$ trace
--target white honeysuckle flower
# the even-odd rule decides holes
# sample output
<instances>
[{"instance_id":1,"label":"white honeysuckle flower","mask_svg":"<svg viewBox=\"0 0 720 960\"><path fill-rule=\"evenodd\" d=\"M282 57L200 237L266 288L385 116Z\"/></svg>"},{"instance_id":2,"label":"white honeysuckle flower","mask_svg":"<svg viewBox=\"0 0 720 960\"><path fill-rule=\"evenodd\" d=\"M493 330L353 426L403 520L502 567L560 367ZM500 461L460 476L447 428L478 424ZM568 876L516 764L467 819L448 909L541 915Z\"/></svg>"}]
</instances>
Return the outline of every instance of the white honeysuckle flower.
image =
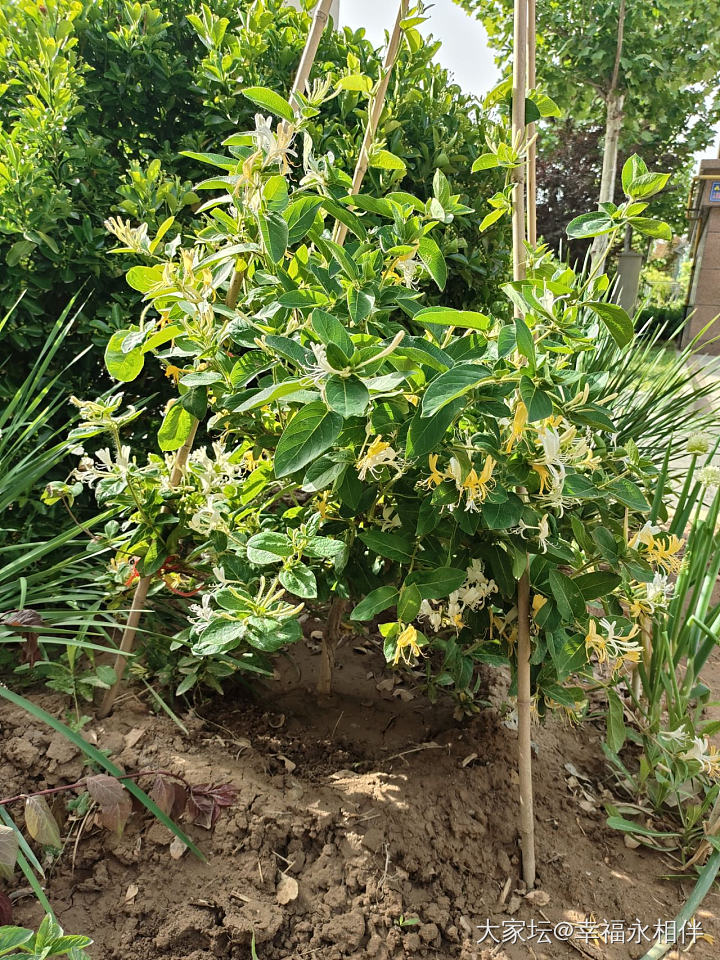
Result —
<instances>
[{"instance_id":1,"label":"white honeysuckle flower","mask_svg":"<svg viewBox=\"0 0 720 960\"><path fill-rule=\"evenodd\" d=\"M691 746L681 755L681 759L688 761L694 761L699 763L702 772L713 778L720 776L720 755L715 747L711 746L708 741L707 737L698 737L696 736L692 738Z\"/></svg>"},{"instance_id":2,"label":"white honeysuckle flower","mask_svg":"<svg viewBox=\"0 0 720 960\"><path fill-rule=\"evenodd\" d=\"M207 535L212 532L217 531L228 532L228 526L226 520L220 512L218 505L224 502L223 497L210 495L206 502L192 517L188 523L189 527L202 535Z\"/></svg>"},{"instance_id":3,"label":"white honeysuckle flower","mask_svg":"<svg viewBox=\"0 0 720 960\"><path fill-rule=\"evenodd\" d=\"M686 744L688 739L688 735L685 729L685 725L683 723L673 731L663 731L658 735L663 739L665 739L677 744Z\"/></svg>"},{"instance_id":4,"label":"white honeysuckle flower","mask_svg":"<svg viewBox=\"0 0 720 960\"><path fill-rule=\"evenodd\" d=\"M654 536L660 532L660 528L647 521L639 531L633 536L629 542L629 546L633 548L641 544L647 546L651 545L654 541Z\"/></svg>"},{"instance_id":5,"label":"white honeysuckle flower","mask_svg":"<svg viewBox=\"0 0 720 960\"><path fill-rule=\"evenodd\" d=\"M423 599L421 603L418 615L420 619L427 620L436 634L441 629L443 618L442 611L433 607L429 600Z\"/></svg>"},{"instance_id":6,"label":"white honeysuckle flower","mask_svg":"<svg viewBox=\"0 0 720 960\"><path fill-rule=\"evenodd\" d=\"M387 466L396 472L396 476L402 475L402 467L397 453L389 443L382 440L382 436L377 436L368 447L366 452L356 462L359 480L364 481L369 474L373 479L378 479L378 470L383 466Z\"/></svg>"},{"instance_id":7,"label":"white honeysuckle flower","mask_svg":"<svg viewBox=\"0 0 720 960\"><path fill-rule=\"evenodd\" d=\"M402 526L401 520L392 505L383 506L381 530L386 531L391 530Z\"/></svg>"},{"instance_id":8,"label":"white honeysuckle flower","mask_svg":"<svg viewBox=\"0 0 720 960\"><path fill-rule=\"evenodd\" d=\"M210 594L203 594L201 604L194 603L189 605L190 618L189 618L197 633L202 633L209 625L214 616L214 611L211 605L212 598Z\"/></svg>"},{"instance_id":9,"label":"white honeysuckle flower","mask_svg":"<svg viewBox=\"0 0 720 960\"><path fill-rule=\"evenodd\" d=\"M652 581L645 584L646 588L648 602L653 606L662 605L668 601L672 596L674 591L674 585L670 583L668 575L656 572Z\"/></svg>"}]
</instances>

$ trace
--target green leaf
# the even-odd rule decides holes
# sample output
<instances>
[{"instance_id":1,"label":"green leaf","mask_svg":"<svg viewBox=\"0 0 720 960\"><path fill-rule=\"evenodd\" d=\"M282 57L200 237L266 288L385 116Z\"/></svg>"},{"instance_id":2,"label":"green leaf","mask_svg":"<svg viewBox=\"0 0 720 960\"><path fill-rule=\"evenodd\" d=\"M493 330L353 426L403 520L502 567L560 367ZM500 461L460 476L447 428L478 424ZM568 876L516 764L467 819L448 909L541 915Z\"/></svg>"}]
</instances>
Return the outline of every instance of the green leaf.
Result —
<instances>
[{"instance_id":1,"label":"green leaf","mask_svg":"<svg viewBox=\"0 0 720 960\"><path fill-rule=\"evenodd\" d=\"M339 435L343 424L343 418L333 411L328 411L324 403L315 401L302 408L288 424L278 442L275 454L275 476L279 478L287 476L304 467L330 447Z\"/></svg>"},{"instance_id":2,"label":"green leaf","mask_svg":"<svg viewBox=\"0 0 720 960\"><path fill-rule=\"evenodd\" d=\"M425 308L414 315L413 321L425 326L431 325L453 326L466 329L487 330L491 324L490 318L484 314L472 311L460 310L438 306Z\"/></svg>"},{"instance_id":3,"label":"green leaf","mask_svg":"<svg viewBox=\"0 0 720 960\"><path fill-rule=\"evenodd\" d=\"M375 297L371 294L364 291L354 286L350 286L347 292L347 300L349 313L354 324L359 325L372 313L375 303Z\"/></svg>"},{"instance_id":4,"label":"green leaf","mask_svg":"<svg viewBox=\"0 0 720 960\"><path fill-rule=\"evenodd\" d=\"M634 334L633 322L625 310L620 305L599 301L590 301L586 304L603 322L619 347L623 347L632 341Z\"/></svg>"},{"instance_id":5,"label":"green leaf","mask_svg":"<svg viewBox=\"0 0 720 960\"><path fill-rule=\"evenodd\" d=\"M408 563L413 557L413 546L407 538L395 532L375 530L360 531L359 539L373 552L385 558L402 563Z\"/></svg>"},{"instance_id":6,"label":"green leaf","mask_svg":"<svg viewBox=\"0 0 720 960\"><path fill-rule=\"evenodd\" d=\"M444 256L436 242L430 236L425 236L419 242L418 255L433 279L440 290L444 290L447 279L447 267Z\"/></svg>"},{"instance_id":7,"label":"green leaf","mask_svg":"<svg viewBox=\"0 0 720 960\"><path fill-rule=\"evenodd\" d=\"M533 422L551 417L553 413L553 405L552 398L535 383L531 377L525 376L520 379L519 390L523 403L526 405L528 413L528 422Z\"/></svg>"},{"instance_id":8,"label":"green leaf","mask_svg":"<svg viewBox=\"0 0 720 960\"><path fill-rule=\"evenodd\" d=\"M426 456L436 450L450 425L465 404L461 398L444 406L431 417L423 417L421 411L417 411L410 422L406 444L406 457L411 458L417 458Z\"/></svg>"},{"instance_id":9,"label":"green leaf","mask_svg":"<svg viewBox=\"0 0 720 960\"><path fill-rule=\"evenodd\" d=\"M313 329L323 344L328 345L332 343L340 349L349 360L354 352L354 345L343 324L336 317L324 310L319 308L314 310L311 315L311 322Z\"/></svg>"},{"instance_id":10,"label":"green leaf","mask_svg":"<svg viewBox=\"0 0 720 960\"><path fill-rule=\"evenodd\" d=\"M109 340L105 352L105 364L109 374L114 378L122 382L130 382L136 379L144 367L144 353L142 347L138 346L127 352L123 352L122 347L123 342L131 331L125 329L116 331Z\"/></svg>"},{"instance_id":11,"label":"green leaf","mask_svg":"<svg viewBox=\"0 0 720 960\"><path fill-rule=\"evenodd\" d=\"M644 217L632 217L629 221L632 226L641 233L648 236L659 239L672 240L672 229L666 222Z\"/></svg>"},{"instance_id":12,"label":"green leaf","mask_svg":"<svg viewBox=\"0 0 720 960\"><path fill-rule=\"evenodd\" d=\"M630 194L630 186L634 180L648 173L648 168L644 161L636 154L632 154L626 161L623 166L621 178L623 190L629 197Z\"/></svg>"},{"instance_id":13,"label":"green leaf","mask_svg":"<svg viewBox=\"0 0 720 960\"><path fill-rule=\"evenodd\" d=\"M162 267L158 265L153 267L141 266L132 267L126 274L126 281L130 287L142 293L146 293L158 284L163 283L163 272Z\"/></svg>"},{"instance_id":14,"label":"green leaf","mask_svg":"<svg viewBox=\"0 0 720 960\"><path fill-rule=\"evenodd\" d=\"M292 395L311 386L313 382L308 379L292 379L273 384L259 390L242 403L233 408L238 412L244 412L264 406L272 402Z\"/></svg>"},{"instance_id":15,"label":"green leaf","mask_svg":"<svg viewBox=\"0 0 720 960\"><path fill-rule=\"evenodd\" d=\"M608 689L607 742L610 749L613 753L618 754L625 742L627 735L624 719L624 704L614 689Z\"/></svg>"},{"instance_id":16,"label":"green leaf","mask_svg":"<svg viewBox=\"0 0 720 960\"><path fill-rule=\"evenodd\" d=\"M389 585L385 585L377 588L368 593L354 608L350 615L350 620L363 621L372 619L376 614L381 612L396 603L399 596L398 590L394 587Z\"/></svg>"},{"instance_id":17,"label":"green leaf","mask_svg":"<svg viewBox=\"0 0 720 960\"><path fill-rule=\"evenodd\" d=\"M619 816L609 816L606 821L608 826L615 830L647 837L658 838L666 838L679 835L675 832L663 831L658 831L648 828Z\"/></svg>"},{"instance_id":18,"label":"green leaf","mask_svg":"<svg viewBox=\"0 0 720 960\"><path fill-rule=\"evenodd\" d=\"M21 945L26 944L35 936L32 930L14 926L2 926L0 929L0 955L8 954L12 950L19 948Z\"/></svg>"},{"instance_id":19,"label":"green leaf","mask_svg":"<svg viewBox=\"0 0 720 960\"><path fill-rule=\"evenodd\" d=\"M498 208L491 211L485 216L480 224L479 228L479 232L483 232L489 227L502 218L505 214L506 210L502 208Z\"/></svg>"},{"instance_id":20,"label":"green leaf","mask_svg":"<svg viewBox=\"0 0 720 960\"><path fill-rule=\"evenodd\" d=\"M264 531L250 537L246 545L248 560L255 565L262 565L274 563L293 555L294 549L290 538L284 534L272 531Z\"/></svg>"},{"instance_id":21,"label":"green leaf","mask_svg":"<svg viewBox=\"0 0 720 960\"><path fill-rule=\"evenodd\" d=\"M291 123L295 120L294 113L290 103L274 91L268 88L259 86L242 89L242 94L258 106L269 111L274 114Z\"/></svg>"},{"instance_id":22,"label":"green leaf","mask_svg":"<svg viewBox=\"0 0 720 960\"><path fill-rule=\"evenodd\" d=\"M406 578L405 584L413 584L417 586L422 599L439 599L447 596L454 591L460 588L465 581L467 574L464 570L447 566L425 571L415 571Z\"/></svg>"},{"instance_id":23,"label":"green leaf","mask_svg":"<svg viewBox=\"0 0 720 960\"><path fill-rule=\"evenodd\" d=\"M530 372L534 373L536 368L535 346L533 337L531 332L525 321L520 317L515 317L515 323L516 343L518 351L522 355L528 360Z\"/></svg>"},{"instance_id":24,"label":"green leaf","mask_svg":"<svg viewBox=\"0 0 720 960\"><path fill-rule=\"evenodd\" d=\"M549 573L550 589L561 614L566 621L584 617L586 611L585 600L577 584L570 578L556 569L551 569Z\"/></svg>"},{"instance_id":25,"label":"green leaf","mask_svg":"<svg viewBox=\"0 0 720 960\"><path fill-rule=\"evenodd\" d=\"M356 377L333 377L328 378L325 387L326 400L329 408L344 418L363 415L370 400L370 394L364 383Z\"/></svg>"},{"instance_id":26,"label":"green leaf","mask_svg":"<svg viewBox=\"0 0 720 960\"><path fill-rule=\"evenodd\" d=\"M644 199L650 197L661 191L666 185L669 179L670 175L661 173L647 173L634 177L625 191L632 200Z\"/></svg>"},{"instance_id":27,"label":"green leaf","mask_svg":"<svg viewBox=\"0 0 720 960\"><path fill-rule=\"evenodd\" d=\"M406 171L406 165L402 159L389 151L380 148L372 153L370 161L370 166L376 168L401 171L404 175Z\"/></svg>"},{"instance_id":28,"label":"green leaf","mask_svg":"<svg viewBox=\"0 0 720 960\"><path fill-rule=\"evenodd\" d=\"M288 569L282 570L279 575L279 581L290 593L301 598L306 598L308 599L317 597L317 585L315 575L311 569L301 564Z\"/></svg>"},{"instance_id":29,"label":"green leaf","mask_svg":"<svg viewBox=\"0 0 720 960\"><path fill-rule=\"evenodd\" d=\"M263 187L263 196L269 210L276 212L282 212L288 207L288 186L286 178L279 174L269 177ZM287 225L287 221L283 218L284 223Z\"/></svg>"},{"instance_id":30,"label":"green leaf","mask_svg":"<svg viewBox=\"0 0 720 960\"><path fill-rule=\"evenodd\" d=\"M348 90L368 94L372 91L373 84L371 78L363 74L352 74L352 75L341 77L336 84L336 89Z\"/></svg>"},{"instance_id":31,"label":"green leaf","mask_svg":"<svg viewBox=\"0 0 720 960\"><path fill-rule=\"evenodd\" d=\"M250 617L247 622L249 627L246 638L248 644L266 653L275 653L284 646L295 642L302 637L302 630L300 625L296 620L280 622L272 618L258 617Z\"/></svg>"},{"instance_id":32,"label":"green leaf","mask_svg":"<svg viewBox=\"0 0 720 960\"><path fill-rule=\"evenodd\" d=\"M229 651L237 647L242 641L246 631L246 627L244 621L233 621L221 619L216 619L205 628L199 638L193 645L191 649L194 656L215 656Z\"/></svg>"},{"instance_id":33,"label":"green leaf","mask_svg":"<svg viewBox=\"0 0 720 960\"><path fill-rule=\"evenodd\" d=\"M584 214L572 220L565 229L569 238L578 239L593 237L609 233L614 229L615 225L611 218L601 211Z\"/></svg>"},{"instance_id":34,"label":"green leaf","mask_svg":"<svg viewBox=\"0 0 720 960\"><path fill-rule=\"evenodd\" d=\"M269 212L268 214L259 218L259 226L264 248L274 263L279 263L283 258L287 247L289 232L287 222L281 214L274 212Z\"/></svg>"},{"instance_id":35,"label":"green leaf","mask_svg":"<svg viewBox=\"0 0 720 960\"><path fill-rule=\"evenodd\" d=\"M514 494L509 494L507 499L501 502L486 501L483 505L482 512L482 518L486 527L491 530L506 530L516 526L521 519L523 508L523 502Z\"/></svg>"},{"instance_id":36,"label":"green leaf","mask_svg":"<svg viewBox=\"0 0 720 960\"><path fill-rule=\"evenodd\" d=\"M471 173L475 173L482 170L491 169L499 166L499 159L495 153L486 153L477 158L473 163L471 167Z\"/></svg>"},{"instance_id":37,"label":"green leaf","mask_svg":"<svg viewBox=\"0 0 720 960\"><path fill-rule=\"evenodd\" d=\"M650 507L641 490L635 483L627 478L618 478L608 483L606 490L616 498L619 502L633 510L641 512L648 512Z\"/></svg>"},{"instance_id":38,"label":"green leaf","mask_svg":"<svg viewBox=\"0 0 720 960\"><path fill-rule=\"evenodd\" d=\"M406 583L400 591L397 607L397 615L399 620L405 623L410 623L416 618L419 612L422 598L419 588L415 585Z\"/></svg>"},{"instance_id":39,"label":"green leaf","mask_svg":"<svg viewBox=\"0 0 720 960\"><path fill-rule=\"evenodd\" d=\"M487 367L477 364L469 363L465 364L461 363L435 378L428 386L422 399L422 417L430 417L452 401L462 396L491 378L491 372Z\"/></svg>"},{"instance_id":40,"label":"green leaf","mask_svg":"<svg viewBox=\"0 0 720 960\"><path fill-rule=\"evenodd\" d=\"M586 602L607 596L618 586L621 581L621 577L610 571L597 571L578 576L574 578L574 582L580 590Z\"/></svg>"},{"instance_id":41,"label":"green leaf","mask_svg":"<svg viewBox=\"0 0 720 960\"><path fill-rule=\"evenodd\" d=\"M330 487L341 474L345 468L345 464L341 462L335 461L328 457L322 457L310 464L303 479L302 488L304 492L318 492Z\"/></svg>"},{"instance_id":42,"label":"green leaf","mask_svg":"<svg viewBox=\"0 0 720 960\"><path fill-rule=\"evenodd\" d=\"M168 452L177 450L182 446L189 436L195 421L191 414L184 409L179 403L174 403L167 412L158 431L158 441L161 451Z\"/></svg>"}]
</instances>

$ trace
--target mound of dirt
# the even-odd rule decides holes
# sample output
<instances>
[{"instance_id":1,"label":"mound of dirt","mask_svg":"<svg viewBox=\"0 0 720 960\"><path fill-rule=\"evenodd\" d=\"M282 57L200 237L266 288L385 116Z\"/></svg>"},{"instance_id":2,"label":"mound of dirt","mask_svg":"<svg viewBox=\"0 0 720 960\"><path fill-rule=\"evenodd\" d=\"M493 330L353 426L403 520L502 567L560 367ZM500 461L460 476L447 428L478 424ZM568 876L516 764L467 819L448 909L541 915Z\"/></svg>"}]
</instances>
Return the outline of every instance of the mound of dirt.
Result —
<instances>
[{"instance_id":1,"label":"mound of dirt","mask_svg":"<svg viewBox=\"0 0 720 960\"><path fill-rule=\"evenodd\" d=\"M188 825L188 832L207 856L207 864L178 851L166 829L137 809L120 838L80 818L70 824L64 854L48 873L47 892L66 931L93 936L95 960L250 960L253 935L258 960L388 960L434 958L467 960L586 957L611 960L641 957L651 944L639 934L629 943L636 920L652 935L658 922L674 918L693 882L662 879L678 870L676 863L656 852L625 847L622 836L606 827L602 803L612 786L602 762L600 731L590 723L576 730L553 720L534 732L538 889L527 897L520 881L515 734L502 722L502 677L494 674L486 691L487 709L472 718L454 719L450 704L433 705L403 683L387 677L373 647L347 643L339 649L335 696L319 704L313 690L318 657L301 645L281 669L278 683L255 692L255 698L227 697L184 717L189 736L130 694L108 720L93 722L83 730L127 771L169 768L194 783L233 783L238 799L211 831ZM6 704L0 706L0 788L4 796L72 782L83 774L82 758L62 739ZM577 925L589 920L613 922L625 932L612 943L556 939L555 924ZM698 919L706 933L720 935L717 893L710 894ZM15 901L15 924L35 925L42 915L31 895ZM59 717L67 707L62 699L40 692L34 699ZM717 949L700 940L691 950L692 958L715 958Z\"/></svg>"}]
</instances>

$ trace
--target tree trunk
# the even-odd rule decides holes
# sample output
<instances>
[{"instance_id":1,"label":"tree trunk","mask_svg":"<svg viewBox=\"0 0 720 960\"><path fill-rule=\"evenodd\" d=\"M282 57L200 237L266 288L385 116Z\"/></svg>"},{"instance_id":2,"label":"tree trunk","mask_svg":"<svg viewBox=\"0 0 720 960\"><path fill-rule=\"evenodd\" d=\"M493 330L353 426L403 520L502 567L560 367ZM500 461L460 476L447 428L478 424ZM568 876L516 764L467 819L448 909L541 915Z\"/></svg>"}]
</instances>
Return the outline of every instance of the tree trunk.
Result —
<instances>
[{"instance_id":1,"label":"tree trunk","mask_svg":"<svg viewBox=\"0 0 720 960\"><path fill-rule=\"evenodd\" d=\"M317 693L321 696L330 696L332 692L332 687L335 659L335 651L341 635L342 618L346 609L347 601L342 598L335 596L332 601L322 638L320 671L317 684Z\"/></svg>"},{"instance_id":2,"label":"tree trunk","mask_svg":"<svg viewBox=\"0 0 720 960\"><path fill-rule=\"evenodd\" d=\"M608 94L602 171L600 191L598 203L614 202L615 183L617 172L618 143L623 121L623 112L624 94L615 91ZM593 269L601 261L607 248L608 239L606 235L596 237L593 243L591 254Z\"/></svg>"}]
</instances>

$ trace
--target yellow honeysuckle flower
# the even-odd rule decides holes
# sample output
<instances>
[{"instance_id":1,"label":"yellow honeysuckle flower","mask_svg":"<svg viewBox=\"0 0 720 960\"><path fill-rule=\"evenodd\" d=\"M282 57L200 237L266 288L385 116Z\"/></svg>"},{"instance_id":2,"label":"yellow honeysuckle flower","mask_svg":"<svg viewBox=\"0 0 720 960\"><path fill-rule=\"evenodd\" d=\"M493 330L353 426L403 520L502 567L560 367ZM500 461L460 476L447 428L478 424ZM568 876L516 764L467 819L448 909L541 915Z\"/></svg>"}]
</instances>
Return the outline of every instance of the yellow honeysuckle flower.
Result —
<instances>
[{"instance_id":1,"label":"yellow honeysuckle flower","mask_svg":"<svg viewBox=\"0 0 720 960\"><path fill-rule=\"evenodd\" d=\"M329 499L330 493L326 490L320 496L315 499L314 504L322 519L325 519L329 511Z\"/></svg>"},{"instance_id":2,"label":"yellow honeysuckle flower","mask_svg":"<svg viewBox=\"0 0 720 960\"><path fill-rule=\"evenodd\" d=\"M547 602L547 598L539 594L535 594L532 601L532 615L534 620L539 612Z\"/></svg>"},{"instance_id":3,"label":"yellow honeysuckle flower","mask_svg":"<svg viewBox=\"0 0 720 960\"><path fill-rule=\"evenodd\" d=\"M550 472L545 464L539 463L532 463L531 468L539 475L540 481L539 494L542 495L550 484L551 478Z\"/></svg>"},{"instance_id":4,"label":"yellow honeysuckle flower","mask_svg":"<svg viewBox=\"0 0 720 960\"><path fill-rule=\"evenodd\" d=\"M473 467L459 486L460 491L466 493L466 510L477 509L477 503L483 502L494 484L492 477L495 464L494 458L488 454L479 476Z\"/></svg>"},{"instance_id":5,"label":"yellow honeysuckle flower","mask_svg":"<svg viewBox=\"0 0 720 960\"><path fill-rule=\"evenodd\" d=\"M647 557L650 562L658 565L663 568L666 572L677 572L681 566L682 558L677 555L684 546L684 541L673 534L668 537L667 542L653 537L647 548Z\"/></svg>"},{"instance_id":6,"label":"yellow honeysuckle flower","mask_svg":"<svg viewBox=\"0 0 720 960\"><path fill-rule=\"evenodd\" d=\"M511 434L506 443L504 448L505 452L509 453L518 439L523 435L528 419L528 411L526 406L523 401L519 401L516 405L511 430Z\"/></svg>"},{"instance_id":7,"label":"yellow honeysuckle flower","mask_svg":"<svg viewBox=\"0 0 720 960\"><path fill-rule=\"evenodd\" d=\"M430 454L428 460L430 475L422 484L429 488L436 487L444 481L445 475L439 472L437 468L438 454Z\"/></svg>"},{"instance_id":8,"label":"yellow honeysuckle flower","mask_svg":"<svg viewBox=\"0 0 720 960\"><path fill-rule=\"evenodd\" d=\"M393 663L396 665L402 660L406 665L410 665L412 656L417 657L421 657L421 651L417 641L418 635L416 628L409 624L399 635L396 644L396 650Z\"/></svg>"},{"instance_id":9,"label":"yellow honeysuckle flower","mask_svg":"<svg viewBox=\"0 0 720 960\"><path fill-rule=\"evenodd\" d=\"M182 372L180 368L172 364L168 364L165 370L165 377L171 378L176 386L178 385L179 378Z\"/></svg>"}]
</instances>

